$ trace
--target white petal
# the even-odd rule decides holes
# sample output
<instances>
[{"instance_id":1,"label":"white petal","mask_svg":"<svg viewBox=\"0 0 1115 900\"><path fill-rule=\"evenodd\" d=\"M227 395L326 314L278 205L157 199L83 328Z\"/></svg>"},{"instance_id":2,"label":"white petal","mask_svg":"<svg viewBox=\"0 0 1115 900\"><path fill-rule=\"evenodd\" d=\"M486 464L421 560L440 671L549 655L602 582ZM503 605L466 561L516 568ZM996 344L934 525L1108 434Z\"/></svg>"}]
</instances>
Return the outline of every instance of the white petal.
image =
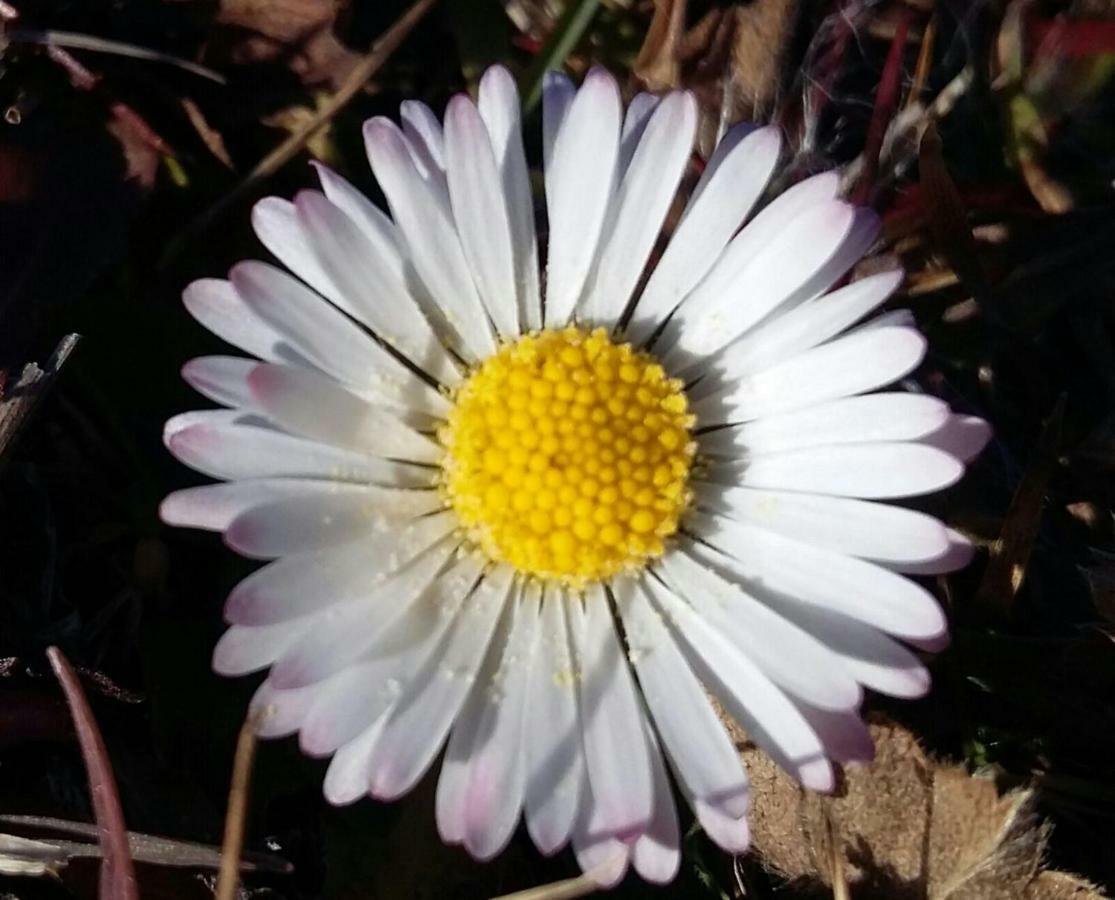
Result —
<instances>
[{"instance_id":1,"label":"white petal","mask_svg":"<svg viewBox=\"0 0 1115 900\"><path fill-rule=\"evenodd\" d=\"M346 308L345 299L337 285L323 267L298 219L295 206L292 202L276 197L266 197L259 201L252 209L252 224L260 241L282 264L317 292L342 308Z\"/></svg>"},{"instance_id":2,"label":"white petal","mask_svg":"<svg viewBox=\"0 0 1115 900\"><path fill-rule=\"evenodd\" d=\"M897 574L869 563L793 540L751 525L695 514L691 518L692 526L704 541L722 550L726 554L713 562L741 580L744 587L761 597L765 593L783 595L837 611L899 637L930 638L946 632L947 624L938 603L924 588ZM702 560L706 553L695 544L688 549Z\"/></svg>"},{"instance_id":3,"label":"white petal","mask_svg":"<svg viewBox=\"0 0 1115 900\"><path fill-rule=\"evenodd\" d=\"M525 765L523 741L524 706L529 657L539 622L538 602L535 596L518 601L505 648L490 681L479 680L473 689L467 714L474 724L468 739L457 744L451 737L442 771L443 779L448 763L464 761L467 769L467 786L461 797L458 812L464 846L476 859L489 860L506 846L518 821L523 802L525 779ZM464 726L463 719L456 728Z\"/></svg>"},{"instance_id":4,"label":"white petal","mask_svg":"<svg viewBox=\"0 0 1115 900\"><path fill-rule=\"evenodd\" d=\"M319 549L354 539L371 531L398 528L418 516L439 509L443 504L436 491L382 488L384 487L323 482L321 490L314 494L282 498L245 510L231 522L225 532L225 541L231 548L244 555L256 558L274 558L290 553Z\"/></svg>"},{"instance_id":5,"label":"white petal","mask_svg":"<svg viewBox=\"0 0 1115 900\"><path fill-rule=\"evenodd\" d=\"M400 104L400 120L411 156L422 177L427 179L440 177L446 171L446 156L445 139L439 119L426 104L412 100L406 100Z\"/></svg>"},{"instance_id":6,"label":"white petal","mask_svg":"<svg viewBox=\"0 0 1115 900\"><path fill-rule=\"evenodd\" d=\"M212 427L243 426L262 428L273 428L272 424L257 413L249 410L223 409L207 409L190 411L174 415L164 424L163 441L169 447L170 441L174 436L188 429L200 426Z\"/></svg>"},{"instance_id":7,"label":"white petal","mask_svg":"<svg viewBox=\"0 0 1115 900\"><path fill-rule=\"evenodd\" d=\"M709 271L763 191L778 159L781 141L778 130L773 127L754 129L749 125L741 125L732 130L719 144L709 161L678 225L636 305L633 316L627 327L627 335L635 342L644 342L683 299Z\"/></svg>"},{"instance_id":8,"label":"white petal","mask_svg":"<svg viewBox=\"0 0 1115 900\"><path fill-rule=\"evenodd\" d=\"M704 484L697 487L697 498L701 507L721 513L737 521L751 523L801 541L837 552L891 565L927 562L939 558L948 551L950 543L945 527L935 519L922 513L889 505L838 497L746 488L725 488Z\"/></svg>"},{"instance_id":9,"label":"white petal","mask_svg":"<svg viewBox=\"0 0 1115 900\"><path fill-rule=\"evenodd\" d=\"M633 97L627 105L621 130L619 161L619 170L622 175L630 165L649 122L662 99L660 95L642 92Z\"/></svg>"},{"instance_id":10,"label":"white petal","mask_svg":"<svg viewBox=\"0 0 1115 900\"><path fill-rule=\"evenodd\" d=\"M275 625L256 627L233 626L226 630L215 646L212 663L214 671L222 675L231 676L247 674L269 666L302 635L307 627L307 620L296 620Z\"/></svg>"},{"instance_id":11,"label":"white petal","mask_svg":"<svg viewBox=\"0 0 1115 900\"><path fill-rule=\"evenodd\" d=\"M968 415L953 415L937 430L921 439L920 443L940 449L966 463L977 457L986 446L992 435L991 427L987 422L977 417Z\"/></svg>"},{"instance_id":12,"label":"white petal","mask_svg":"<svg viewBox=\"0 0 1115 900\"><path fill-rule=\"evenodd\" d=\"M392 263L400 273L403 269L397 230L388 215L349 182L319 161L312 160L311 164L317 173L322 191L330 202L348 216L361 230L371 243L386 249L394 248L394 256L398 260Z\"/></svg>"},{"instance_id":13,"label":"white petal","mask_svg":"<svg viewBox=\"0 0 1115 900\"><path fill-rule=\"evenodd\" d=\"M253 409L254 405L247 383L247 376L258 363L254 360L241 357L221 356L195 357L182 367L182 376L187 383L204 396L224 406Z\"/></svg>"},{"instance_id":14,"label":"white petal","mask_svg":"<svg viewBox=\"0 0 1115 900\"><path fill-rule=\"evenodd\" d=\"M675 92L663 99L647 125L629 166L622 178L608 214L602 237L600 252L580 307L582 319L610 326L620 318L644 269L690 157L697 124L696 100L689 92Z\"/></svg>"},{"instance_id":15,"label":"white petal","mask_svg":"<svg viewBox=\"0 0 1115 900\"><path fill-rule=\"evenodd\" d=\"M975 549L971 541L960 533L951 528L947 530L949 538L949 546L947 551L938 558L921 563L911 563L892 567L907 574L918 575L936 575L957 571L966 567L971 561L974 555Z\"/></svg>"},{"instance_id":16,"label":"white petal","mask_svg":"<svg viewBox=\"0 0 1115 900\"><path fill-rule=\"evenodd\" d=\"M307 370L260 363L249 377L249 385L256 404L266 415L287 430L316 441L384 458L434 464L442 458L443 451L433 440L415 431L388 409L371 405L335 382Z\"/></svg>"},{"instance_id":17,"label":"white petal","mask_svg":"<svg viewBox=\"0 0 1115 900\"><path fill-rule=\"evenodd\" d=\"M454 219L467 262L483 303L501 336L511 340L520 333L514 263L509 220L496 160L485 125L472 101L466 95L458 95L450 101L446 114L446 157L448 185Z\"/></svg>"},{"instance_id":18,"label":"white petal","mask_svg":"<svg viewBox=\"0 0 1115 900\"><path fill-rule=\"evenodd\" d=\"M382 266L393 291L404 295L407 278L407 264L401 235L389 216L348 182L320 163L312 162L321 183L321 191L331 206L340 211L362 234L378 266Z\"/></svg>"},{"instance_id":19,"label":"white petal","mask_svg":"<svg viewBox=\"0 0 1115 900\"><path fill-rule=\"evenodd\" d=\"M630 844L612 834L603 824L603 809L593 796L587 772L582 783L577 819L571 837L571 842L578 864L584 873L600 888L607 889L614 887L621 881L626 873L630 862L631 850Z\"/></svg>"},{"instance_id":20,"label":"white petal","mask_svg":"<svg viewBox=\"0 0 1115 900\"><path fill-rule=\"evenodd\" d=\"M709 272L686 298L659 341L660 350L670 349L679 338L684 342L678 355L712 352L737 337L747 322L756 322L755 312L768 311L811 276L826 261L852 225L853 209L833 198L839 180L830 172L796 184L769 204L732 239ZM809 238L809 245L796 243Z\"/></svg>"},{"instance_id":21,"label":"white petal","mask_svg":"<svg viewBox=\"0 0 1115 900\"><path fill-rule=\"evenodd\" d=\"M475 677L504 608L514 572L509 567L499 566L488 575L472 595L443 645L400 697L373 755L370 789L373 796L383 800L394 799L409 791L430 766L441 747Z\"/></svg>"},{"instance_id":22,"label":"white petal","mask_svg":"<svg viewBox=\"0 0 1115 900\"><path fill-rule=\"evenodd\" d=\"M842 398L791 412L761 417L753 421L701 434L699 438L702 453L742 458L823 445L854 444L878 441L913 441L925 437L946 422L950 414L947 403L927 395L892 392Z\"/></svg>"},{"instance_id":23,"label":"white petal","mask_svg":"<svg viewBox=\"0 0 1115 900\"><path fill-rule=\"evenodd\" d=\"M196 528L212 531L224 531L237 516L249 508L287 497L319 493L322 488L321 481L283 478L266 478L200 486L171 492L162 502L159 509L160 518L167 525Z\"/></svg>"},{"instance_id":24,"label":"white petal","mask_svg":"<svg viewBox=\"0 0 1115 900\"><path fill-rule=\"evenodd\" d=\"M731 817L716 806L697 799L694 804L694 812L701 826L713 842L730 854L740 855L747 851L750 843L750 833L746 815L739 817Z\"/></svg>"},{"instance_id":25,"label":"white petal","mask_svg":"<svg viewBox=\"0 0 1115 900\"><path fill-rule=\"evenodd\" d=\"M275 477L300 477L411 486L430 483L429 470L403 463L391 462L286 434L273 428L207 417L193 424L171 421L164 439L167 447L181 462L211 477L228 480ZM183 426L169 430L172 423Z\"/></svg>"},{"instance_id":26,"label":"white petal","mask_svg":"<svg viewBox=\"0 0 1115 900\"><path fill-rule=\"evenodd\" d=\"M892 696L911 698L923 696L931 686L929 673L913 653L878 629L834 610L791 600L775 601L777 610L814 635L840 658L842 667L867 688Z\"/></svg>"},{"instance_id":27,"label":"white petal","mask_svg":"<svg viewBox=\"0 0 1115 900\"><path fill-rule=\"evenodd\" d=\"M532 654L524 735L527 772L524 798L528 830L535 844L544 855L552 855L568 842L576 817L584 763L577 698L577 676L570 648L566 616L566 603L559 588L548 585L544 587L537 647Z\"/></svg>"},{"instance_id":28,"label":"white petal","mask_svg":"<svg viewBox=\"0 0 1115 900\"><path fill-rule=\"evenodd\" d=\"M855 763L870 763L874 756L874 742L866 725L857 713L853 712L842 713L815 709L804 705L799 705L800 711L820 738L829 757L835 761L845 765Z\"/></svg>"},{"instance_id":29,"label":"white petal","mask_svg":"<svg viewBox=\"0 0 1115 900\"><path fill-rule=\"evenodd\" d=\"M860 207L854 209L851 226L829 258L815 271L813 275L783 301L781 309L789 310L809 299L818 297L828 290L858 262L876 242L881 226L878 215L871 209Z\"/></svg>"},{"instance_id":30,"label":"white petal","mask_svg":"<svg viewBox=\"0 0 1115 900\"><path fill-rule=\"evenodd\" d=\"M441 341L423 314L409 289L400 279L396 249L388 244L374 245L355 222L318 192L306 190L299 193L295 200L297 218L313 251L338 288L334 300L341 309L370 326L382 340L399 351L421 369L440 381L451 385L459 381L459 373L445 351Z\"/></svg>"},{"instance_id":31,"label":"white petal","mask_svg":"<svg viewBox=\"0 0 1115 900\"><path fill-rule=\"evenodd\" d=\"M841 710L858 708L863 692L853 677L840 673L837 659L821 642L713 570L705 560L717 560L705 549L700 556L692 540L680 539L675 551L667 554L660 562L661 574L674 593L686 601L707 624L721 634L775 683L795 696L824 708ZM741 807L725 810L731 815L743 814Z\"/></svg>"},{"instance_id":32,"label":"white petal","mask_svg":"<svg viewBox=\"0 0 1115 900\"><path fill-rule=\"evenodd\" d=\"M560 327L568 322L580 296L594 258L615 185L621 116L621 104L618 89L612 77L604 69L594 68L586 77L561 125L546 174L549 221L549 245L545 310L545 322L548 327Z\"/></svg>"},{"instance_id":33,"label":"white petal","mask_svg":"<svg viewBox=\"0 0 1115 900\"><path fill-rule=\"evenodd\" d=\"M315 700L316 692L313 687L293 690L278 690L269 680L265 680L258 688L249 705L249 718L253 720L257 736L265 738L285 737L295 733Z\"/></svg>"},{"instance_id":34,"label":"white petal","mask_svg":"<svg viewBox=\"0 0 1115 900\"><path fill-rule=\"evenodd\" d=\"M248 576L235 587L226 602L225 617L230 624L263 625L295 618L340 602L365 595L368 589L452 532L456 526L455 516L449 510L429 516L424 516L390 530L373 530L344 545L290 554L267 565Z\"/></svg>"},{"instance_id":35,"label":"white petal","mask_svg":"<svg viewBox=\"0 0 1115 900\"><path fill-rule=\"evenodd\" d=\"M414 267L449 326L457 336L459 349L474 360L484 359L495 351L496 345L488 319L469 270L457 231L454 225L447 195L442 197L437 187L422 180L409 157L403 136L395 125L381 116L365 122L364 135L368 155L377 178L387 197L396 223L403 235Z\"/></svg>"},{"instance_id":36,"label":"white petal","mask_svg":"<svg viewBox=\"0 0 1115 900\"><path fill-rule=\"evenodd\" d=\"M583 601L577 597L570 602L571 632L580 674L580 700L586 768L603 829L614 835L630 836L645 829L653 814L653 775L646 746L641 742L633 743L632 736L640 733L644 718L627 663L619 644L603 588L596 584L589 587Z\"/></svg>"},{"instance_id":37,"label":"white petal","mask_svg":"<svg viewBox=\"0 0 1115 900\"><path fill-rule=\"evenodd\" d=\"M220 338L252 355L268 361L277 361L280 357L281 339L275 331L250 310L228 281L215 279L201 279L190 283L183 292L183 304L191 315L201 324Z\"/></svg>"},{"instance_id":38,"label":"white petal","mask_svg":"<svg viewBox=\"0 0 1115 900\"><path fill-rule=\"evenodd\" d=\"M276 662L270 674L271 681L279 688L294 688L320 682L348 667L376 647L386 629L409 611L411 604L422 602L457 547L456 541L442 541L386 577L369 583L361 593L328 607L313 619L313 625ZM369 718L361 724L371 724Z\"/></svg>"},{"instance_id":39,"label":"white petal","mask_svg":"<svg viewBox=\"0 0 1115 900\"><path fill-rule=\"evenodd\" d=\"M339 806L352 803L367 794L371 757L388 717L382 714L376 721L357 736L339 748L331 761L326 773L323 786L324 797L330 804Z\"/></svg>"},{"instance_id":40,"label":"white petal","mask_svg":"<svg viewBox=\"0 0 1115 900\"><path fill-rule=\"evenodd\" d=\"M496 65L488 68L480 80L478 95L478 108L488 130L500 175L511 233L520 321L526 330L541 328L542 316L534 206L522 138L520 100L514 79L505 67Z\"/></svg>"},{"instance_id":41,"label":"white petal","mask_svg":"<svg viewBox=\"0 0 1115 900\"><path fill-rule=\"evenodd\" d=\"M315 705L302 730L301 745L312 754L325 754L356 738L367 723L377 719L393 708L405 689L422 670L453 624L479 578L484 561L475 553L456 561L421 594L406 606L387 611L388 621L371 639L358 662L349 664L341 674L329 680L330 689Z\"/></svg>"},{"instance_id":42,"label":"white petal","mask_svg":"<svg viewBox=\"0 0 1115 900\"><path fill-rule=\"evenodd\" d=\"M679 643L698 676L723 703L728 713L742 725L753 740L806 786L819 791L831 790L834 783L832 769L825 756L821 742L793 703L749 660L693 611L691 607L653 578L645 582L655 604L679 638Z\"/></svg>"},{"instance_id":43,"label":"white petal","mask_svg":"<svg viewBox=\"0 0 1115 900\"><path fill-rule=\"evenodd\" d=\"M790 305L795 298L805 299L830 285L818 273L827 273L853 228L858 211L841 201L831 201L796 217L775 233L758 232L749 260L740 263L730 279L714 270L694 292L688 303L669 324L661 346L669 346L670 338L676 335L676 343L662 359L672 364L697 358L720 350L776 311ZM716 294L706 286L714 282ZM751 224L743 234L758 226Z\"/></svg>"},{"instance_id":44,"label":"white petal","mask_svg":"<svg viewBox=\"0 0 1115 900\"><path fill-rule=\"evenodd\" d=\"M716 480L726 479L735 485L874 499L912 497L937 491L955 484L964 474L964 465L946 452L918 444L879 441L874 443L813 447L758 457L746 463L741 471L714 472Z\"/></svg>"},{"instance_id":45,"label":"white petal","mask_svg":"<svg viewBox=\"0 0 1115 900\"><path fill-rule=\"evenodd\" d=\"M737 814L744 814L747 802L747 779L738 755L699 682L690 669L658 613L652 609L642 586L632 578L617 578L612 585L622 619L630 658L638 676L641 691L662 741L675 766L684 772L686 780L697 797L712 797L734 805Z\"/></svg>"},{"instance_id":46,"label":"white petal","mask_svg":"<svg viewBox=\"0 0 1115 900\"><path fill-rule=\"evenodd\" d=\"M693 409L703 423L747 421L873 390L897 381L919 365L925 354L927 340L915 329L886 327L851 334L805 352L793 358L744 379L694 403Z\"/></svg>"},{"instance_id":47,"label":"white petal","mask_svg":"<svg viewBox=\"0 0 1115 900\"><path fill-rule=\"evenodd\" d=\"M883 303L900 283L904 275L903 270L894 270L865 278L803 304L781 316L777 316L761 324L724 349L715 365L716 377L703 379L689 393L695 399L710 392L716 385L759 372L781 360L786 360L822 343L837 335Z\"/></svg>"},{"instance_id":48,"label":"white petal","mask_svg":"<svg viewBox=\"0 0 1115 900\"><path fill-rule=\"evenodd\" d=\"M576 95L576 89L571 80L563 73L556 71L549 71L545 73L543 84L543 155L547 200L550 195L550 176L553 157L553 150L559 133Z\"/></svg>"},{"instance_id":49,"label":"white petal","mask_svg":"<svg viewBox=\"0 0 1115 900\"><path fill-rule=\"evenodd\" d=\"M250 309L270 326L291 347L320 370L367 396L387 403L423 410L433 415L444 415L449 407L446 400L364 332L345 315L301 284L275 268L258 262L244 262L234 267L231 276L238 291Z\"/></svg>"},{"instance_id":50,"label":"white petal","mask_svg":"<svg viewBox=\"0 0 1115 900\"><path fill-rule=\"evenodd\" d=\"M701 826L715 843L727 852L735 854L743 853L748 847L750 837L747 820L747 810L750 804L746 796L743 812L729 812L728 807L734 810L739 810L737 797L729 795L726 803L719 799L708 800L696 797L686 780L684 772L675 765L672 758L668 758L679 788L696 816Z\"/></svg>"},{"instance_id":51,"label":"white petal","mask_svg":"<svg viewBox=\"0 0 1115 900\"><path fill-rule=\"evenodd\" d=\"M650 756L654 783L654 812L647 829L632 843L632 864L642 878L652 883L663 884L670 882L676 876L680 863L680 838L676 809L672 790L661 754L649 725L644 719L643 735Z\"/></svg>"}]
</instances>

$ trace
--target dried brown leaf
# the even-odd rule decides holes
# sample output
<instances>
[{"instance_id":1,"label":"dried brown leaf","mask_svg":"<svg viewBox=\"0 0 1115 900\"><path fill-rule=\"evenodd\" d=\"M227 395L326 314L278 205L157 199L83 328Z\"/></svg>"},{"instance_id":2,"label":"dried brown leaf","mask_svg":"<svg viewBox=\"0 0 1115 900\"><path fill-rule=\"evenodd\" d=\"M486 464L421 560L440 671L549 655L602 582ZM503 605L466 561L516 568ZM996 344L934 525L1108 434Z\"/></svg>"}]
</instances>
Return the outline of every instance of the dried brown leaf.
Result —
<instances>
[{"instance_id":1,"label":"dried brown leaf","mask_svg":"<svg viewBox=\"0 0 1115 900\"><path fill-rule=\"evenodd\" d=\"M1028 791L1013 791L1001 797L993 781L987 778L970 776L960 767L940 767L934 772L932 821L930 826L927 877L927 896L936 900L997 900L1018 897L1038 872L1048 829L1041 825L1034 812L1032 794Z\"/></svg>"},{"instance_id":2,"label":"dried brown leaf","mask_svg":"<svg viewBox=\"0 0 1115 900\"><path fill-rule=\"evenodd\" d=\"M1043 871L1028 885L1023 900L1104 900L1104 895L1096 886L1072 874L1058 871Z\"/></svg>"},{"instance_id":3,"label":"dried brown leaf","mask_svg":"<svg viewBox=\"0 0 1115 900\"><path fill-rule=\"evenodd\" d=\"M643 44L633 67L634 74L652 91L665 91L678 87L680 70L680 45L683 37L687 5L687 0L655 0L655 10Z\"/></svg>"},{"instance_id":4,"label":"dried brown leaf","mask_svg":"<svg viewBox=\"0 0 1115 900\"><path fill-rule=\"evenodd\" d=\"M633 71L647 88L658 91L681 87L695 91L701 108L699 150L707 156L723 127L739 121L766 118L773 106L782 78L786 51L798 14L799 0L759 0L707 13L691 29L685 30L686 0L656 0L654 16Z\"/></svg>"},{"instance_id":5,"label":"dried brown leaf","mask_svg":"<svg viewBox=\"0 0 1115 900\"><path fill-rule=\"evenodd\" d=\"M120 144L125 162L125 177L147 191L154 186L160 165L160 153L151 143L142 127L138 127L135 119L126 115L122 115L118 105L114 105L111 116L106 125L107 129Z\"/></svg>"},{"instance_id":6,"label":"dried brown leaf","mask_svg":"<svg viewBox=\"0 0 1115 900\"><path fill-rule=\"evenodd\" d=\"M1033 792L1019 789L1001 796L992 778L969 775L962 767L938 764L922 750L913 734L898 725L878 718L870 726L877 752L871 765L848 766L833 796L823 796L806 791L752 744L738 726L728 722L751 779L753 798L751 817L752 844L764 865L788 879L833 889L833 872L845 880L856 900L1006 900L1073 897L1071 890L1091 888L1069 876L1040 870L1048 829L1036 816Z\"/></svg>"},{"instance_id":7,"label":"dried brown leaf","mask_svg":"<svg viewBox=\"0 0 1115 900\"><path fill-rule=\"evenodd\" d=\"M346 4L328 0L222 0L215 22L218 27L215 56L236 64L282 62L306 84L340 86L359 63L360 55L347 48L336 35L337 18Z\"/></svg>"},{"instance_id":8,"label":"dried brown leaf","mask_svg":"<svg viewBox=\"0 0 1115 900\"><path fill-rule=\"evenodd\" d=\"M221 24L235 26L258 32L286 43L297 42L313 31L332 26L341 7L335 0L222 0L215 20Z\"/></svg>"}]
</instances>

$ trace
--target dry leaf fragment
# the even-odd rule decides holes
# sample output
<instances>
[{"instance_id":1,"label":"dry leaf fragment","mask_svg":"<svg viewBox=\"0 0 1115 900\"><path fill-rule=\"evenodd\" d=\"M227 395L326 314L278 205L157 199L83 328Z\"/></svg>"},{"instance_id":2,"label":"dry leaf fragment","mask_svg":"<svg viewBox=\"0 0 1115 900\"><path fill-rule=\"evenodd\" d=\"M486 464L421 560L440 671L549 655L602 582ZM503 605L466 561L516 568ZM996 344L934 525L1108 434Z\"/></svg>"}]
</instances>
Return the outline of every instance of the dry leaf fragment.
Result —
<instances>
[{"instance_id":1,"label":"dry leaf fragment","mask_svg":"<svg viewBox=\"0 0 1115 900\"><path fill-rule=\"evenodd\" d=\"M895 723L875 718L870 726L877 753L871 765L847 767L836 792L829 797L806 791L752 744L735 723L728 723L750 776L753 794L751 815L752 845L764 865L788 879L831 889L832 871L841 872L857 900L1049 900L1100 898L1090 885L1064 873L1044 872L1040 867L1049 829L1036 815L1033 792L1019 789L1001 796L992 778L969 775L962 767L938 764L922 750L913 734ZM838 841L840 854L834 855L833 840Z\"/></svg>"},{"instance_id":2,"label":"dry leaf fragment","mask_svg":"<svg viewBox=\"0 0 1115 900\"><path fill-rule=\"evenodd\" d=\"M337 88L358 63L361 57L343 45L334 32L338 16L346 4L332 0L222 0L215 22L228 30L222 36L227 46L218 45L217 58L227 55L228 62L243 64L283 61L306 85L329 84Z\"/></svg>"},{"instance_id":3,"label":"dry leaf fragment","mask_svg":"<svg viewBox=\"0 0 1115 900\"><path fill-rule=\"evenodd\" d=\"M1058 871L1044 871L1028 886L1023 900L1104 900L1104 895L1096 886L1087 881L1069 873Z\"/></svg>"},{"instance_id":4,"label":"dry leaf fragment","mask_svg":"<svg viewBox=\"0 0 1115 900\"><path fill-rule=\"evenodd\" d=\"M707 156L724 126L743 120L762 120L768 117L776 99L782 79L786 51L798 14L798 0L758 0L711 11L686 32L685 25L687 0L656 0L654 15L633 71L649 90L662 91L684 86L697 94L701 111L699 150Z\"/></svg>"},{"instance_id":5,"label":"dry leaf fragment","mask_svg":"<svg viewBox=\"0 0 1115 900\"><path fill-rule=\"evenodd\" d=\"M932 820L930 824L927 881L927 897L942 900L979 900L983 898L1014 898L1020 896L1037 874L1049 829L1035 815L1032 792L1013 791L1001 797L991 778L970 776L960 767L940 767L934 771Z\"/></svg>"},{"instance_id":6,"label":"dry leaf fragment","mask_svg":"<svg viewBox=\"0 0 1115 900\"><path fill-rule=\"evenodd\" d=\"M661 91L675 88L679 83L680 44L684 31L687 0L655 0L655 10L643 44L633 67L634 74L643 81L650 91Z\"/></svg>"}]
</instances>

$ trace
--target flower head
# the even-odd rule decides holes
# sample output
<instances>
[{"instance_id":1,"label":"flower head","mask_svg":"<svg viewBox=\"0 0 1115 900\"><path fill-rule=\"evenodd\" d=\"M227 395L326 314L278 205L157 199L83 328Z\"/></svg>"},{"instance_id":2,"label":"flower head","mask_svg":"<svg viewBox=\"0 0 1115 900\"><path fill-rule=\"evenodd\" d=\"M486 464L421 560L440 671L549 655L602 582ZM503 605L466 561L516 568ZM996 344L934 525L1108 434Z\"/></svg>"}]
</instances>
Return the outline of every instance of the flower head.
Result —
<instances>
[{"instance_id":1,"label":"flower head","mask_svg":"<svg viewBox=\"0 0 1115 900\"><path fill-rule=\"evenodd\" d=\"M734 853L747 847L748 782L708 693L806 788L830 790L834 763L869 758L872 744L858 713L864 688L903 698L923 694L929 675L909 646L940 645L947 623L933 596L906 575L947 571L967 561L966 541L927 515L877 501L918 496L953 484L986 437L986 426L923 394L884 389L919 366L926 344L906 313L869 317L901 282L896 270L837 285L877 238L875 215L838 200L835 174L808 177L752 214L775 168L781 146L776 129L737 127L719 143L654 266L649 263L693 150L697 114L689 93L636 97L624 113L614 79L594 69L578 91L561 75L549 77L543 103L548 249L542 278L517 95L509 73L494 67L481 80L478 105L462 95L450 102L443 127L423 104L403 103L401 127L380 117L364 127L369 159L390 206L389 216L323 166L320 191L260 201L252 219L261 241L293 274L259 261L235 265L227 281L199 280L185 291L187 309L209 329L256 358L202 357L184 367L188 382L227 409L186 413L167 423L166 444L183 462L226 483L172 493L161 509L166 522L221 531L232 549L269 562L233 590L213 665L227 675L270 668L254 702L262 735L299 734L305 752L332 757L324 787L330 802L399 797L416 784L448 742L437 785L437 822L443 838L485 859L501 851L521 818L544 854L571 842L583 867L608 884L632 866L649 881L669 881L678 867L678 828L669 773L713 840Z\"/></svg>"}]
</instances>

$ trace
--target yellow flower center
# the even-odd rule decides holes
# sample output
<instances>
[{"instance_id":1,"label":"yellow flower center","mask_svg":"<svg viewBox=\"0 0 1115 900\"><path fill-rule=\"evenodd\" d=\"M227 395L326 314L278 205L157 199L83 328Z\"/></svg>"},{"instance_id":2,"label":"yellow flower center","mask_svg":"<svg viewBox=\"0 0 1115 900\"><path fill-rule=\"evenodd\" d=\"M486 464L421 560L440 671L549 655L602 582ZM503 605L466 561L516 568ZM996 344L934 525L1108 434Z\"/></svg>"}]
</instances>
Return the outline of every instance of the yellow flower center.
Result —
<instances>
[{"instance_id":1,"label":"yellow flower center","mask_svg":"<svg viewBox=\"0 0 1115 900\"><path fill-rule=\"evenodd\" d=\"M688 479L696 447L690 432L694 423L680 380L671 379L652 357L625 344L613 343L602 328L591 332L571 327L531 334L503 347L476 369L457 391L447 424L438 433L444 449L442 489L471 539L493 559L506 562L525 573L574 585L609 577L661 554L690 500Z\"/></svg>"}]
</instances>

